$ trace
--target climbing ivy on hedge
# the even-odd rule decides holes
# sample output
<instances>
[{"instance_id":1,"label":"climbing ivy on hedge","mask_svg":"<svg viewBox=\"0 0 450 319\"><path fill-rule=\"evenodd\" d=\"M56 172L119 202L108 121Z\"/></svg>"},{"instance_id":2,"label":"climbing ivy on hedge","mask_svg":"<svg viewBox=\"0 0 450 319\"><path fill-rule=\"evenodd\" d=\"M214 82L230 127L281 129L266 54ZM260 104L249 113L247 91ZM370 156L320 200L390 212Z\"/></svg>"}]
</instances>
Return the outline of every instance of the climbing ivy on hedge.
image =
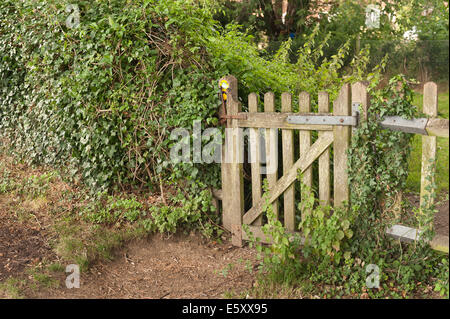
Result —
<instances>
[{"instance_id":1,"label":"climbing ivy on hedge","mask_svg":"<svg viewBox=\"0 0 450 319\"><path fill-rule=\"evenodd\" d=\"M175 142L169 139L171 130L177 127L192 128L193 121L201 119L203 128L217 125L217 81L222 76L233 73L239 80L239 94L245 105L248 93L272 91L278 95L287 90L296 95L301 91L317 92L318 88L328 91L334 97L342 83L355 78L351 69L346 78L341 75L342 60L348 53L348 42L329 60L321 58L326 41L315 43L316 30L297 53L299 62L291 64L288 59L291 44L288 40L272 59L264 59L252 37L241 32L238 26L231 25L223 29L212 18L212 12L193 1L170 0L166 1L148 0L70 1L79 8L80 19L78 27L67 27L66 20L71 13L66 11L68 3L63 0L40 1L34 0L13 1L5 0L0 3L0 104L0 135L20 157L35 163L56 164L69 168L72 174L81 173L84 181L93 188L135 184L153 188L162 182L173 183L182 180L193 182L200 180L207 185L219 186L219 165L209 164L171 163L168 158L170 146ZM361 65L361 56L354 65Z\"/></svg>"}]
</instances>

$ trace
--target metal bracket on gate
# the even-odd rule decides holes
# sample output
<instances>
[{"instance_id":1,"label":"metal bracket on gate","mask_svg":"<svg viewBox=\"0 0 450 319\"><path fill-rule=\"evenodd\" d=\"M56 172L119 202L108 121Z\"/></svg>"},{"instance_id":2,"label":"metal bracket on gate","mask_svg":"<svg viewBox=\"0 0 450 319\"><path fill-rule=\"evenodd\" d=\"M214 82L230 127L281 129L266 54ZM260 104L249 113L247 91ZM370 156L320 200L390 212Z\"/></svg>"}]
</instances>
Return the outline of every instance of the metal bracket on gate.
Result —
<instances>
[{"instance_id":1,"label":"metal bracket on gate","mask_svg":"<svg viewBox=\"0 0 450 319\"><path fill-rule=\"evenodd\" d=\"M359 103L352 103L352 116L326 115L292 115L288 116L286 120L288 124L313 125L331 125L348 126L352 126L356 127L359 123Z\"/></svg>"},{"instance_id":2,"label":"metal bracket on gate","mask_svg":"<svg viewBox=\"0 0 450 319\"><path fill-rule=\"evenodd\" d=\"M292 124L320 125L337 125L356 126L358 122L356 116L342 116L320 115L292 115L287 117L287 123Z\"/></svg>"}]
</instances>

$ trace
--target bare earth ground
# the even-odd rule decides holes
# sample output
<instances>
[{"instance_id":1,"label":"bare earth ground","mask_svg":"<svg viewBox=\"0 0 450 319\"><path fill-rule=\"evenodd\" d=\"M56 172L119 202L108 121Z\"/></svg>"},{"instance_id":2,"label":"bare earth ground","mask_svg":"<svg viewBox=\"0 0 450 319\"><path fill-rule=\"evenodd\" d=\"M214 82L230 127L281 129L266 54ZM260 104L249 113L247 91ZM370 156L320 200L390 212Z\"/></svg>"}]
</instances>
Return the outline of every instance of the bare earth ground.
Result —
<instances>
[{"instance_id":1,"label":"bare earth ground","mask_svg":"<svg viewBox=\"0 0 450 319\"><path fill-rule=\"evenodd\" d=\"M254 280L254 272L250 273L254 266L256 258L255 249L233 247L226 239L222 244L207 239L198 234L176 234L171 236L158 234L143 236L125 243L119 248L113 250L114 257L112 261L100 258L94 260L88 270L81 273L81 284L79 289L67 289L65 283L66 277L65 268L69 262L58 254L57 244L62 232L55 231L55 221L79 213L76 200L66 201L62 194L67 190L76 193L76 189L57 178L46 184L45 195L40 197L30 196L30 188L21 193L17 191L0 191L0 298L169 298L223 298L230 294L245 297L245 291L252 287ZM25 185L31 176L39 176L46 172L45 169L34 169L22 164L13 163L10 158L0 155L0 185L8 179ZM78 237L86 236L85 229L80 227ZM14 281L13 290L6 288L11 281ZM60 264L59 269L49 269L54 264ZM100 243L93 241L94 245Z\"/></svg>"},{"instance_id":2,"label":"bare earth ground","mask_svg":"<svg viewBox=\"0 0 450 319\"><path fill-rule=\"evenodd\" d=\"M130 243L115 253L114 261L98 261L86 272L82 272L80 288L67 289L65 285L66 273L62 271L50 273L54 284L50 287L41 286L37 287L26 285L20 297L32 298L223 298L225 293L232 292L237 295L252 287L253 279L244 260L255 260L255 251L248 248L236 248L226 243L220 244L206 241L198 234L189 235L177 234L169 238L156 234L146 239L138 240ZM26 270L40 265L41 261L57 260L57 256L48 244L45 230L31 224L17 222L9 212L0 209L0 284L10 278L31 279ZM0 290L0 299L9 296L3 296Z\"/></svg>"},{"instance_id":3,"label":"bare earth ground","mask_svg":"<svg viewBox=\"0 0 450 319\"><path fill-rule=\"evenodd\" d=\"M236 249L227 245L207 246L196 236L176 236L169 239L165 239L157 234L147 241L143 240L131 244L119 252L115 260L111 262L101 262L92 267L89 272L81 276L80 288L67 289L64 284L66 274L61 273L59 277L62 284L56 289L43 289L36 292L29 291L26 297L35 298L150 298L154 299L169 298L193 298L197 299L208 298L223 298L225 292L232 291L239 292L250 288L252 284L252 276L245 269L245 265L239 262L239 258L252 258L254 253L248 249ZM221 273L229 263L235 264L235 268L225 276Z\"/></svg>"}]
</instances>

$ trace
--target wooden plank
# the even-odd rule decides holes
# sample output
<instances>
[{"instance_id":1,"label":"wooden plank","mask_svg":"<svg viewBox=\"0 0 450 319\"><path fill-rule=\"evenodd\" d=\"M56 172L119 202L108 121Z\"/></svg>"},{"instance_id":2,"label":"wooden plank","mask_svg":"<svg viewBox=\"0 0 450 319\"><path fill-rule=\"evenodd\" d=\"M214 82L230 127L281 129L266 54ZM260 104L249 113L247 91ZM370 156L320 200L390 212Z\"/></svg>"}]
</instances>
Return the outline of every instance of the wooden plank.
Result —
<instances>
[{"instance_id":1,"label":"wooden plank","mask_svg":"<svg viewBox=\"0 0 450 319\"><path fill-rule=\"evenodd\" d=\"M241 231L242 221L242 217L244 210L244 195L243 172L243 160L242 156L243 146L243 141L241 129L237 126L237 120L233 119L231 122L232 134L233 155L232 156L233 161L230 163L231 189L229 191L230 195L230 199L229 203L230 207L230 217L232 229L232 245L241 247L242 245ZM241 106L239 102L235 100L232 96L228 96L227 109L228 114L233 115L237 114L240 110Z\"/></svg>"},{"instance_id":2,"label":"wooden plank","mask_svg":"<svg viewBox=\"0 0 450 319\"><path fill-rule=\"evenodd\" d=\"M223 196L222 189L214 189L213 187L212 192L212 196L219 200L222 200L223 198Z\"/></svg>"},{"instance_id":3,"label":"wooden plank","mask_svg":"<svg viewBox=\"0 0 450 319\"><path fill-rule=\"evenodd\" d=\"M259 238L261 243L265 243L268 244L272 243L273 239L270 235L266 235L263 230L261 226L248 226L249 230L252 234L253 238ZM299 237L300 237L300 244L304 244L304 238L302 238L300 232L291 231L287 231L287 233L291 235L289 239L292 240L294 239L294 236ZM242 234L242 239L245 240L250 240L250 237L243 229Z\"/></svg>"},{"instance_id":4,"label":"wooden plank","mask_svg":"<svg viewBox=\"0 0 450 319\"><path fill-rule=\"evenodd\" d=\"M284 197L284 225L288 231L294 231L295 227L295 191L294 184L291 184L286 190L283 195ZM292 166L294 162L293 135L293 130L282 130L283 169L283 174L286 174ZM292 112L292 99L290 93L283 93L281 97L282 107L282 112Z\"/></svg>"},{"instance_id":5,"label":"wooden plank","mask_svg":"<svg viewBox=\"0 0 450 319\"><path fill-rule=\"evenodd\" d=\"M393 226L389 228L386 230L386 234L395 239L399 239L403 242L408 242L410 243L419 240L422 233L420 230L413 228L401 225L393 225Z\"/></svg>"},{"instance_id":6,"label":"wooden plank","mask_svg":"<svg viewBox=\"0 0 450 319\"><path fill-rule=\"evenodd\" d=\"M319 157L319 204L325 206L330 204L330 152L327 148ZM319 92L318 97L318 109L319 113L324 112L329 112L329 96L327 92ZM323 132L319 132L319 137L323 136Z\"/></svg>"},{"instance_id":7,"label":"wooden plank","mask_svg":"<svg viewBox=\"0 0 450 319\"><path fill-rule=\"evenodd\" d=\"M311 145L311 131L301 130L299 132L300 156L300 157L308 153ZM306 113L310 113L310 97L309 93L305 92L301 92L299 96L299 114ZM303 172L302 182L305 186L311 190L312 186L312 167L310 167ZM302 220L303 218L303 211L302 209ZM302 188L302 192L304 191ZM303 201L303 197L301 200Z\"/></svg>"},{"instance_id":8,"label":"wooden plank","mask_svg":"<svg viewBox=\"0 0 450 319\"><path fill-rule=\"evenodd\" d=\"M274 202L296 179L298 170L304 172L333 142L333 132L324 132L323 136L319 137L315 143L311 147L309 152L299 158L287 173L286 173L279 179L277 183L269 193L268 198L269 204ZM251 208L243 217L243 223L250 225L261 213L262 208L265 203L263 198L258 203Z\"/></svg>"},{"instance_id":9,"label":"wooden plank","mask_svg":"<svg viewBox=\"0 0 450 319\"><path fill-rule=\"evenodd\" d=\"M334 160L334 206L341 206L345 200L348 203L350 198L349 193L349 187L347 169L347 151L350 144L351 128L347 126L336 126L333 128L334 138L334 154L333 162ZM338 98L334 101L333 108L333 115L351 115L351 89L349 84L344 84L340 91Z\"/></svg>"},{"instance_id":10,"label":"wooden plank","mask_svg":"<svg viewBox=\"0 0 450 319\"><path fill-rule=\"evenodd\" d=\"M238 122L239 127L264 128L290 129L294 129L326 131L333 131L333 125L315 125L295 124L291 124L286 122L287 117L293 115L298 115L298 113L277 113L273 112L255 113L248 113L242 112L237 114L240 116L246 116L248 119L239 119ZM308 113L307 115L316 116L333 115L329 113L318 114L320 113Z\"/></svg>"},{"instance_id":11,"label":"wooden plank","mask_svg":"<svg viewBox=\"0 0 450 319\"><path fill-rule=\"evenodd\" d=\"M274 128L270 129L266 129L266 166L268 171L270 167L270 173L266 174L268 182L268 186L269 192L276 185L278 177L278 161L277 136L277 132L278 128ZM275 107L274 92L269 92L264 95L264 112L275 112ZM272 206L273 212L278 218L278 201L274 200Z\"/></svg>"},{"instance_id":12,"label":"wooden plank","mask_svg":"<svg viewBox=\"0 0 450 319\"><path fill-rule=\"evenodd\" d=\"M370 101L368 93L368 84L363 82L357 82L353 84L352 83L351 91L352 99L352 103L356 102L361 104L360 105L360 121L362 122L367 121L368 117L368 113L367 112L369 105Z\"/></svg>"},{"instance_id":13,"label":"wooden plank","mask_svg":"<svg viewBox=\"0 0 450 319\"><path fill-rule=\"evenodd\" d=\"M443 252L447 254L449 254L449 236L441 235L436 235L429 243L431 248L435 250Z\"/></svg>"},{"instance_id":14,"label":"wooden plank","mask_svg":"<svg viewBox=\"0 0 450 319\"><path fill-rule=\"evenodd\" d=\"M421 237L422 232L421 230L401 225L394 225L386 230L386 234L395 239L405 242L409 243L420 240L420 235ZM449 254L449 237L444 235L436 235L429 243L430 247L435 250L443 252Z\"/></svg>"},{"instance_id":15,"label":"wooden plank","mask_svg":"<svg viewBox=\"0 0 450 319\"><path fill-rule=\"evenodd\" d=\"M222 222L225 229L231 231L232 220L232 216L230 212L230 203L232 202L231 191L232 186L231 183L231 166L227 158L227 149L230 144L231 137L231 133L229 130L225 130L224 142L222 146L221 178L222 184ZM229 84L228 95L233 96L237 99L238 91L237 80L234 76L230 75L224 77L219 80L219 84L222 80L226 80ZM227 128L231 127L231 120L227 120L226 125Z\"/></svg>"},{"instance_id":16,"label":"wooden plank","mask_svg":"<svg viewBox=\"0 0 450 319\"><path fill-rule=\"evenodd\" d=\"M260 137L258 128L250 128L250 134L251 166L252 195L252 202L254 206L261 198L262 196L261 168L260 153ZM258 113L258 98L255 93L251 93L248 97L249 111L251 113ZM255 220L254 225L262 225L262 217L260 216Z\"/></svg>"},{"instance_id":17,"label":"wooden plank","mask_svg":"<svg viewBox=\"0 0 450 319\"><path fill-rule=\"evenodd\" d=\"M234 224L233 223L231 233L232 231L232 245L234 246L241 247L243 246L242 229L242 224Z\"/></svg>"},{"instance_id":18,"label":"wooden plank","mask_svg":"<svg viewBox=\"0 0 450 319\"><path fill-rule=\"evenodd\" d=\"M434 176L435 170L435 163L430 162L436 160L437 146L437 136L422 136L422 153L421 176L420 205L421 208L425 206L429 207L433 204L432 193L427 189L434 181L434 177L430 180L429 179L430 173ZM438 110L438 101L437 86L434 82L429 82L424 85L423 108L423 113L424 113L431 117L436 117ZM426 227L426 225L421 225L421 227ZM420 212L422 215L422 210Z\"/></svg>"},{"instance_id":19,"label":"wooden plank","mask_svg":"<svg viewBox=\"0 0 450 319\"><path fill-rule=\"evenodd\" d=\"M429 136L433 136L444 137L449 138L449 120L447 119L436 118L432 118L430 119L429 119L426 126L426 130Z\"/></svg>"}]
</instances>

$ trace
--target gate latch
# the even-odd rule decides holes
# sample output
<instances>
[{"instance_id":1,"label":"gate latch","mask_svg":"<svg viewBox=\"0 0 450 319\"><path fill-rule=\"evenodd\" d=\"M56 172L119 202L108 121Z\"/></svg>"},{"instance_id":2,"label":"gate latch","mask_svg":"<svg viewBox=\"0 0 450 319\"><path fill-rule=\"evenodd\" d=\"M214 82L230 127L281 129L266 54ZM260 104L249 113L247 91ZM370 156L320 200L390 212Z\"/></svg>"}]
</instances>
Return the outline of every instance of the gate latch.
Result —
<instances>
[{"instance_id":1,"label":"gate latch","mask_svg":"<svg viewBox=\"0 0 450 319\"><path fill-rule=\"evenodd\" d=\"M221 125L225 124L226 120L229 119L247 119L246 115L227 115L227 96L228 92L229 84L226 80L221 80L219 84L219 98L221 102L221 105L219 111L219 124Z\"/></svg>"}]
</instances>

